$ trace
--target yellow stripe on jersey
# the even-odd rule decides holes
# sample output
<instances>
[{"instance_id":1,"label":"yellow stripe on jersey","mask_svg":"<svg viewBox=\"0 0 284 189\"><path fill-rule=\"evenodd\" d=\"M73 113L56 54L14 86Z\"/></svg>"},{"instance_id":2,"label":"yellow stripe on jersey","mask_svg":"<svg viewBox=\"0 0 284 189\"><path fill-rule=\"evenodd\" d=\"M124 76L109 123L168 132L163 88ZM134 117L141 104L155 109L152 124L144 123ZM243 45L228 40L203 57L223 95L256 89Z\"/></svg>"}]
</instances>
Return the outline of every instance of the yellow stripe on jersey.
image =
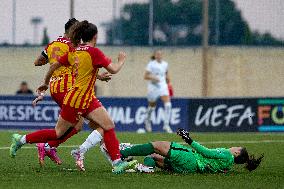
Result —
<instances>
[{"instance_id":1,"label":"yellow stripe on jersey","mask_svg":"<svg viewBox=\"0 0 284 189\"><path fill-rule=\"evenodd\" d=\"M84 109L88 108L89 104L89 98L86 97L94 96L94 86L96 79L96 74L98 71L98 69L94 69L92 63L92 59L88 51L76 51L76 52L68 54L68 60L71 65L74 66L73 71L75 70L77 76L76 79L75 83L72 88L67 94L64 99L64 105L69 105L76 108Z\"/></svg>"},{"instance_id":2,"label":"yellow stripe on jersey","mask_svg":"<svg viewBox=\"0 0 284 189\"><path fill-rule=\"evenodd\" d=\"M95 95L94 88L90 89L92 90L89 90L87 94L84 102L82 106L83 106L83 109L89 106L90 101L91 101L93 96ZM91 85L92 86L94 86L96 81L96 77L95 77L92 82ZM95 76L96 74L97 76L97 74L99 70L97 69Z\"/></svg>"},{"instance_id":3,"label":"yellow stripe on jersey","mask_svg":"<svg viewBox=\"0 0 284 189\"><path fill-rule=\"evenodd\" d=\"M51 94L56 93L62 92L66 92L68 89L72 87L72 81L73 77L72 72L72 68L70 67L61 66L61 67L54 71L50 83L50 90ZM61 37L60 37L55 41L54 41L47 46L46 50L48 57L49 63L52 64L56 62L58 62L58 58L69 52L70 48L70 42L67 38Z\"/></svg>"}]
</instances>

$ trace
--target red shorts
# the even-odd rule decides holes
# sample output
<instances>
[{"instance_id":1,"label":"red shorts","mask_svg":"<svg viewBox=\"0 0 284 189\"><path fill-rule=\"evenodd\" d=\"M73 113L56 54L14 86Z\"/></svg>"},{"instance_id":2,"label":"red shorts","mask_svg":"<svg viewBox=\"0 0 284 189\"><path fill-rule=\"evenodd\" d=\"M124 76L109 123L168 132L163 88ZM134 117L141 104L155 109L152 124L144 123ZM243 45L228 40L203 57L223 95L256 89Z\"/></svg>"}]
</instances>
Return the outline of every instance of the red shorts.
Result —
<instances>
[{"instance_id":1,"label":"red shorts","mask_svg":"<svg viewBox=\"0 0 284 189\"><path fill-rule=\"evenodd\" d=\"M63 103L64 98L67 93L68 92L64 92L60 93L51 93L51 96L55 102L59 105L60 109L61 107L62 109Z\"/></svg>"},{"instance_id":2,"label":"red shorts","mask_svg":"<svg viewBox=\"0 0 284 189\"><path fill-rule=\"evenodd\" d=\"M68 105L64 105L63 104L62 109L60 114L63 119L73 124L76 124L81 118L82 117L86 117L89 113L98 108L103 106L102 105L101 103L97 98L93 98L93 99L90 104L90 105L87 109L83 109L71 107Z\"/></svg>"}]
</instances>

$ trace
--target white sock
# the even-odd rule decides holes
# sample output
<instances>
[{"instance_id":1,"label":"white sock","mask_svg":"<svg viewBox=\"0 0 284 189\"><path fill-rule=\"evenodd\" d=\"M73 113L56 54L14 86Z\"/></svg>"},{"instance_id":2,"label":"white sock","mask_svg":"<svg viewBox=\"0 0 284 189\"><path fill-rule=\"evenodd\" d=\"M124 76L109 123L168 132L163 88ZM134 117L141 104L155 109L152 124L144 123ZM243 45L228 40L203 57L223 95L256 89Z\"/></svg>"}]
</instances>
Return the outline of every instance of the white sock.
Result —
<instances>
[{"instance_id":1,"label":"white sock","mask_svg":"<svg viewBox=\"0 0 284 189\"><path fill-rule=\"evenodd\" d=\"M165 113L165 117L164 124L165 126L169 126L170 119L171 113L171 109L172 107L171 102L166 102L165 104L164 102Z\"/></svg>"},{"instance_id":2,"label":"white sock","mask_svg":"<svg viewBox=\"0 0 284 189\"><path fill-rule=\"evenodd\" d=\"M26 145L26 135L23 135L21 139L20 138L20 143L24 145L25 143Z\"/></svg>"},{"instance_id":3,"label":"white sock","mask_svg":"<svg viewBox=\"0 0 284 189\"><path fill-rule=\"evenodd\" d=\"M105 157L110 163L111 165L112 163L112 161L107 151L104 143L103 142L100 146L100 149L103 154Z\"/></svg>"},{"instance_id":4,"label":"white sock","mask_svg":"<svg viewBox=\"0 0 284 189\"><path fill-rule=\"evenodd\" d=\"M101 135L97 130L94 130L87 138L83 144L79 147L80 152L82 153L86 153L89 149L93 147L101 141L103 137Z\"/></svg>"},{"instance_id":5,"label":"white sock","mask_svg":"<svg viewBox=\"0 0 284 189\"><path fill-rule=\"evenodd\" d=\"M155 107L148 106L147 110L147 114L146 121L149 122L150 122L151 118L151 115L152 113L155 109Z\"/></svg>"}]
</instances>

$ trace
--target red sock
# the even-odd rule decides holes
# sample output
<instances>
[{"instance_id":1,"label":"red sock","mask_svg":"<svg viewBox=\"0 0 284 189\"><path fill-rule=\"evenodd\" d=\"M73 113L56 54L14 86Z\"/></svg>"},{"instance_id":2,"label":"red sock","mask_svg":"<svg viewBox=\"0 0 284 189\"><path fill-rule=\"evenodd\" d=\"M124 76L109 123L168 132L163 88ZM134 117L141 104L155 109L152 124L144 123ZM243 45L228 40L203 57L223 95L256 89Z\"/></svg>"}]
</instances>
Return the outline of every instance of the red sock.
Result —
<instances>
[{"instance_id":1,"label":"red sock","mask_svg":"<svg viewBox=\"0 0 284 189\"><path fill-rule=\"evenodd\" d=\"M110 156L112 161L119 159L120 159L121 154L120 153L119 146L119 142L116 136L114 129L111 129L104 132L104 140L106 148Z\"/></svg>"},{"instance_id":2,"label":"red sock","mask_svg":"<svg viewBox=\"0 0 284 189\"><path fill-rule=\"evenodd\" d=\"M31 144L32 143L45 143L50 140L56 140L57 138L55 129L43 129L45 130L40 130L26 135L26 142Z\"/></svg>"},{"instance_id":3,"label":"red sock","mask_svg":"<svg viewBox=\"0 0 284 189\"><path fill-rule=\"evenodd\" d=\"M48 141L49 146L52 147L56 147L56 148L62 143L63 143L68 139L74 135L78 133L78 130L74 128L71 128L70 133L69 131L66 135L64 134L63 136L56 140Z\"/></svg>"}]
</instances>

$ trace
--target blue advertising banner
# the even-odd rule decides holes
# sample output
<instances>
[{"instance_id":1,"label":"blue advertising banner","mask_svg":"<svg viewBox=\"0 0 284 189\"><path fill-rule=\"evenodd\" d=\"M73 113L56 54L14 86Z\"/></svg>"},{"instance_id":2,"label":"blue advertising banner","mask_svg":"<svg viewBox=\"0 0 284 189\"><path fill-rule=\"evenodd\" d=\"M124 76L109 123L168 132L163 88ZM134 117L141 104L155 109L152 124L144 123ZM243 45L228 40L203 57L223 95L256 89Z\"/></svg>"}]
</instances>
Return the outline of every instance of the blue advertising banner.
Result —
<instances>
[{"instance_id":1,"label":"blue advertising banner","mask_svg":"<svg viewBox=\"0 0 284 189\"><path fill-rule=\"evenodd\" d=\"M59 115L60 109L54 101L52 101L51 97L47 97L34 108L31 103L34 97L20 96L0 96L0 128L5 129L32 129L53 128L55 125ZM136 131L140 128L144 128L144 123L147 107L147 100L144 98L108 98L99 98L102 103L105 107L114 121L116 126L116 131ZM172 129L175 130L179 127L188 127L188 99L172 99L172 110L170 122ZM156 109L151 116L153 131L162 131L164 116L164 109L162 103L159 101ZM84 128L89 129L86 125Z\"/></svg>"},{"instance_id":2,"label":"blue advertising banner","mask_svg":"<svg viewBox=\"0 0 284 189\"><path fill-rule=\"evenodd\" d=\"M257 114L258 120L257 118L258 131L263 132L284 132L284 98L259 98L261 99L257 99L257 105L258 107Z\"/></svg>"},{"instance_id":3,"label":"blue advertising banner","mask_svg":"<svg viewBox=\"0 0 284 189\"><path fill-rule=\"evenodd\" d=\"M223 132L228 131L252 132L257 131L257 113L256 115L257 109L256 99L193 99L189 101L189 114L190 130L193 131L203 132L206 131L215 132L219 131Z\"/></svg>"},{"instance_id":4,"label":"blue advertising banner","mask_svg":"<svg viewBox=\"0 0 284 189\"><path fill-rule=\"evenodd\" d=\"M146 98L100 98L100 100L106 108L116 125L117 131L135 131L140 128L144 128L144 121L146 117L147 106L147 102ZM188 99L172 99L172 107L170 123L171 126L174 131L179 127L188 127ZM153 131L162 131L163 122L164 120L164 110L162 102L158 102L157 107L151 116L152 125Z\"/></svg>"},{"instance_id":5,"label":"blue advertising banner","mask_svg":"<svg viewBox=\"0 0 284 189\"><path fill-rule=\"evenodd\" d=\"M230 132L234 131L239 132L253 132L257 131L262 132L284 132L284 98L216 98L212 99L208 98L209 99L189 99L189 126L191 131L204 132L224 132L228 131Z\"/></svg>"},{"instance_id":6,"label":"blue advertising banner","mask_svg":"<svg viewBox=\"0 0 284 189\"><path fill-rule=\"evenodd\" d=\"M284 98L225 98L203 99L192 99L174 98L172 101L172 109L170 123L171 127L175 132L178 127L189 129L190 131L203 132L284 132ZM53 128L55 125L61 110L51 98L47 97L34 108L31 103L34 97L30 96L0 96L0 129L34 129ZM123 98L113 98L103 97L99 98L114 121L116 126L116 131L136 131L141 128L144 128L144 121L146 116L147 106L147 102L146 98L135 98L131 97ZM162 131L164 116L164 111L163 104L159 101L157 107L151 116L152 125L153 131ZM87 124L83 128L88 129Z\"/></svg>"},{"instance_id":7,"label":"blue advertising banner","mask_svg":"<svg viewBox=\"0 0 284 189\"><path fill-rule=\"evenodd\" d=\"M56 103L52 101L51 97L46 97L44 101L40 102L37 107L33 107L31 103L34 97L30 96L0 96L0 127L6 129L32 129L49 128L53 128L55 125L60 112L60 109Z\"/></svg>"}]
</instances>

